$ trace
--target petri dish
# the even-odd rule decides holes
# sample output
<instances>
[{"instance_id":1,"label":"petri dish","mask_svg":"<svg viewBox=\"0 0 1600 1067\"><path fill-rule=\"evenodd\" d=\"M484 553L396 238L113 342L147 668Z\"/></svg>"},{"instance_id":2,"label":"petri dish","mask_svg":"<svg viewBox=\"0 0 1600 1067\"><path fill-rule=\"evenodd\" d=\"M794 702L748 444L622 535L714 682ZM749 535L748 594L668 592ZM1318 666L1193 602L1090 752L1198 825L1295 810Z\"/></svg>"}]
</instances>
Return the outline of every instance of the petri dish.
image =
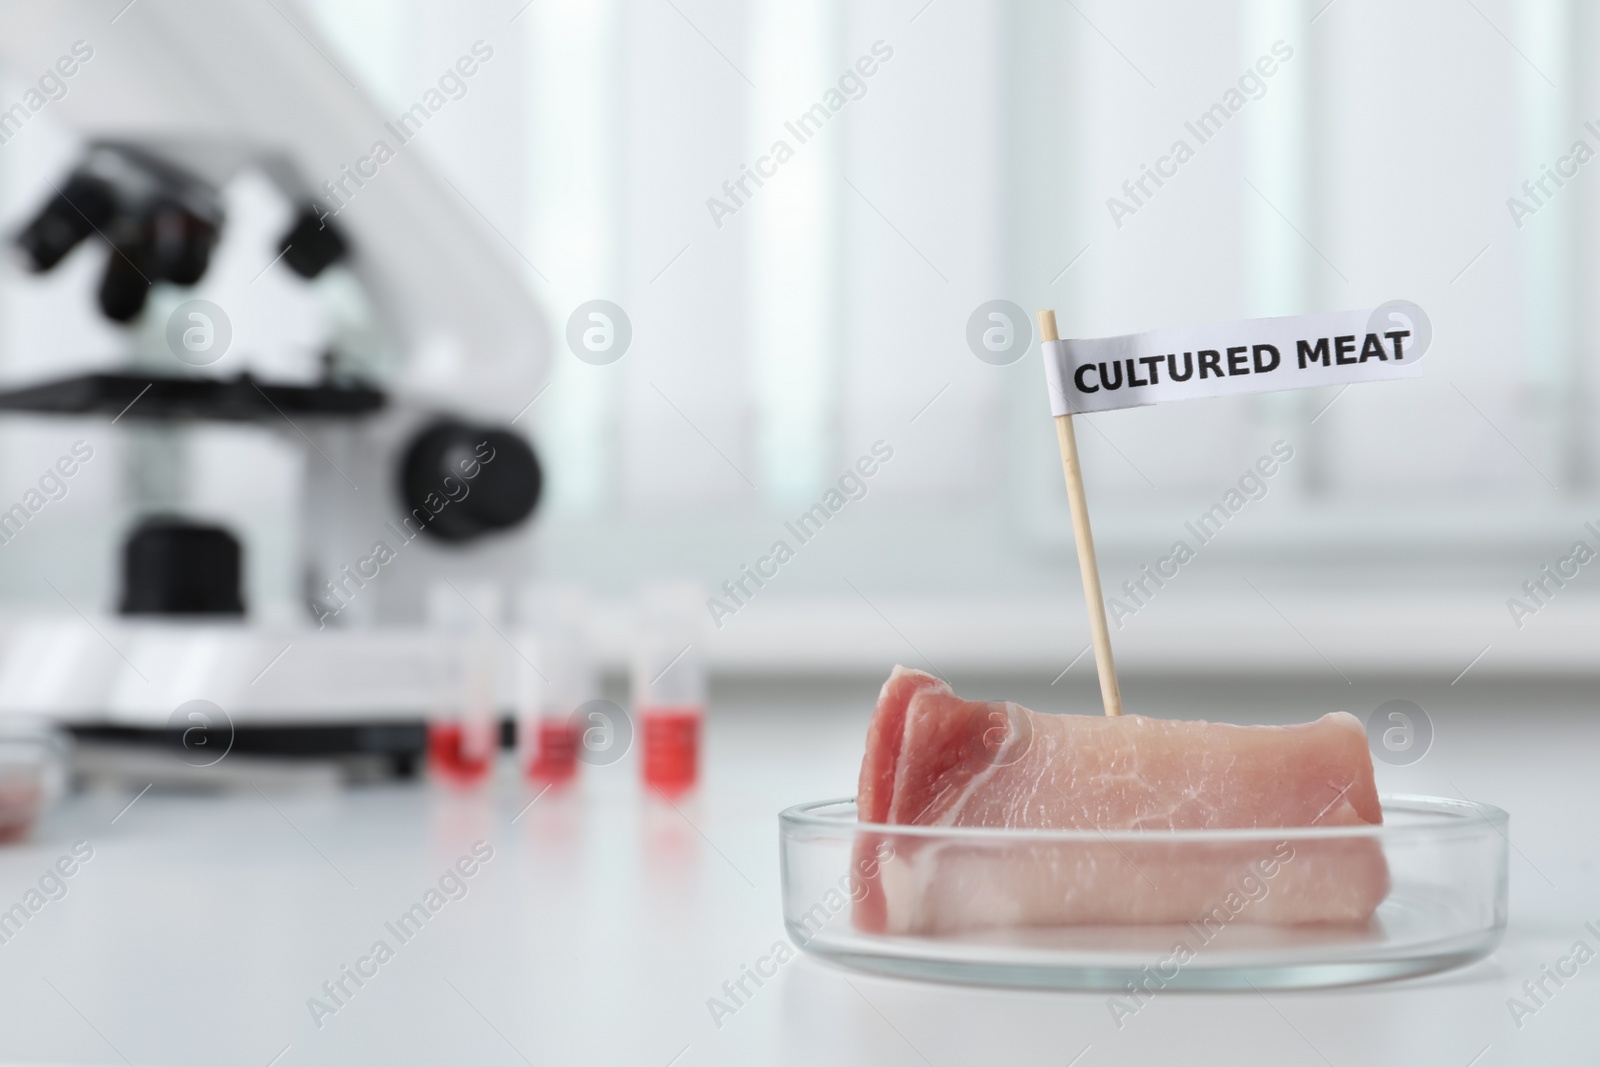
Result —
<instances>
[{"instance_id":1,"label":"petri dish","mask_svg":"<svg viewBox=\"0 0 1600 1067\"><path fill-rule=\"evenodd\" d=\"M64 732L43 721L19 717L0 719L0 845L25 840L40 817L58 801L66 790L72 744Z\"/></svg>"},{"instance_id":2,"label":"petri dish","mask_svg":"<svg viewBox=\"0 0 1600 1067\"><path fill-rule=\"evenodd\" d=\"M1509 815L1490 805L1442 797L1383 796L1384 823L1377 826L1163 831L1030 830L861 824L853 797L799 804L779 814L784 925L801 950L841 966L893 976L995 986L1113 991L1142 995L1166 989L1277 989L1322 987L1408 977L1459 966L1487 955L1502 938L1507 917ZM1039 914L1075 915L1074 919L1038 923ZM1351 916L1350 885L1365 895Z\"/></svg>"}]
</instances>

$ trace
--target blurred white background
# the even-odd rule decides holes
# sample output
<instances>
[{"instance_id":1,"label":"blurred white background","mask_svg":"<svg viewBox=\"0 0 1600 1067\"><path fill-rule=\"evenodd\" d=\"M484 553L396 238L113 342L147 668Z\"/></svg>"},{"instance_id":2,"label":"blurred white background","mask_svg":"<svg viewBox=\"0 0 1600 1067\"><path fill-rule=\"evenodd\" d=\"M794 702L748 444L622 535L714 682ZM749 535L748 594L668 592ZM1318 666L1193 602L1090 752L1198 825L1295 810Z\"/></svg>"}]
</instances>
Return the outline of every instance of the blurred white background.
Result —
<instances>
[{"instance_id":1,"label":"blurred white background","mask_svg":"<svg viewBox=\"0 0 1600 1067\"><path fill-rule=\"evenodd\" d=\"M1175 405L1081 418L1079 432L1108 595L1155 560L1277 440L1295 457L1194 562L1113 635L1128 669L1491 670L1592 669L1599 612L1588 568L1519 629L1506 603L1598 521L1593 241L1600 168L1584 165L1520 221L1507 204L1581 142L1600 150L1600 87L1586 58L1600 40L1600 16L1576 0L1162 4L642 0L436 3L323 0L293 13L332 42L328 58L396 118L479 40L494 56L407 149L426 156L501 239L557 334L553 382L526 419L550 477L538 548L545 571L620 599L649 577L694 576L713 592L759 556L877 440L894 450L868 488L716 634L713 662L730 669L878 668L887 661L1058 672L1087 642L1061 477L1036 354L1004 367L980 362L966 344L967 319L986 300L1056 308L1067 335L1094 336L1206 321L1418 301L1435 331L1423 380ZM9 503L78 436L104 454L41 519L54 532L5 549L0 590L11 602L62 611L41 567L81 606L112 605L126 435L101 423L0 421L0 497ZM307 377L348 296L268 270L282 209L251 179L229 188L230 231L201 293L255 311L236 317L234 350L218 368ZM293 565L298 473L291 450L254 429L203 429L190 453L190 510L229 521L247 542L251 602L266 616L300 612ZM10 384L122 361L136 346L89 309L96 264L82 250L56 275L0 277L0 374ZM79 144L45 109L0 148L0 221L14 229L74 158ZM573 308L596 297L621 304L634 328L625 358L604 367L578 361L561 336ZM815 136L801 143L787 127L870 55L882 60ZM707 206L782 138L795 152L731 215ZM1128 215L1107 205L1182 138L1195 154ZM1203 145L1187 127L1235 89L1244 102ZM16 99L33 73L6 70L0 96ZM1276 52L1271 76L1240 80Z\"/></svg>"}]
</instances>

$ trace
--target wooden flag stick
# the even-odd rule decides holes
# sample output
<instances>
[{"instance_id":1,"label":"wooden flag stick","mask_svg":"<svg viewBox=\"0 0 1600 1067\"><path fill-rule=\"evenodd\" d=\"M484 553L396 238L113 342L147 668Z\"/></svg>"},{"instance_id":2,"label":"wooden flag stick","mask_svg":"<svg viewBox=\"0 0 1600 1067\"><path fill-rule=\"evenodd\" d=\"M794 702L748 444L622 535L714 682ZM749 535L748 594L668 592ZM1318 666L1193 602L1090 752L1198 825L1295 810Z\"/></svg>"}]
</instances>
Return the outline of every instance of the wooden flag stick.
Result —
<instances>
[{"instance_id":1,"label":"wooden flag stick","mask_svg":"<svg viewBox=\"0 0 1600 1067\"><path fill-rule=\"evenodd\" d=\"M1071 414L1054 416L1063 466L1098 675L1106 716L1122 715L1122 704L1111 645L1076 441ZM1054 310L1041 310L1037 314L1042 342L1060 340Z\"/></svg>"}]
</instances>

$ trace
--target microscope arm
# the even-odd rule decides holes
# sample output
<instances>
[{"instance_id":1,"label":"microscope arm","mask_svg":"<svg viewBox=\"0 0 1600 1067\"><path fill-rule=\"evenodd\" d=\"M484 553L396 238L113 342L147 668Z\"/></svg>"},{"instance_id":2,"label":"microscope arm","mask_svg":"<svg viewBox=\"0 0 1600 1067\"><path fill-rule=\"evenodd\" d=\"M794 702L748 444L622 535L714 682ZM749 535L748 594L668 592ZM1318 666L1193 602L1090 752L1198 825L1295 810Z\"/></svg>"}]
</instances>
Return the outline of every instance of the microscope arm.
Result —
<instances>
[{"instance_id":1,"label":"microscope arm","mask_svg":"<svg viewBox=\"0 0 1600 1067\"><path fill-rule=\"evenodd\" d=\"M347 262L369 296L379 327L400 354L400 368L383 386L399 404L449 409L474 418L508 420L534 396L547 371L548 328L525 283L521 254L424 157L419 145L399 145L374 101L345 77L349 69L319 36L310 17L290 0L214 3L142 0L111 22L120 3L61 0L48 4L0 4L0 62L20 80L32 80L81 39L94 51L47 111L91 140L139 141L218 184L245 163L258 166L294 204L323 196L322 182L338 179L381 140L396 152L336 216L353 252Z\"/></svg>"}]
</instances>

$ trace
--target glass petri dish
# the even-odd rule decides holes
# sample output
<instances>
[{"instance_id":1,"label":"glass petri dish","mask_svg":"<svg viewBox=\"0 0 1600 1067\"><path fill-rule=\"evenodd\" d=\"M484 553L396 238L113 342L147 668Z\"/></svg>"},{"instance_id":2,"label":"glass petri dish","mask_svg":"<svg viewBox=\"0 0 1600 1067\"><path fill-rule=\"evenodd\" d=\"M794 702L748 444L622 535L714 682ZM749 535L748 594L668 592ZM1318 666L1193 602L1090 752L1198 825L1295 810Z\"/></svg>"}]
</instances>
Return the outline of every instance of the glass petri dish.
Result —
<instances>
[{"instance_id":1,"label":"glass petri dish","mask_svg":"<svg viewBox=\"0 0 1600 1067\"><path fill-rule=\"evenodd\" d=\"M1167 831L1018 830L859 823L853 797L796 805L779 814L784 920L791 938L807 953L855 969L904 977L996 986L1108 990L1140 996L1165 989L1277 989L1333 986L1419 975L1468 963L1490 953L1503 936L1507 916L1508 814L1488 804L1423 796L1382 797L1384 823L1378 826Z\"/></svg>"},{"instance_id":2,"label":"glass petri dish","mask_svg":"<svg viewBox=\"0 0 1600 1067\"><path fill-rule=\"evenodd\" d=\"M45 751L39 747L0 742L0 844L23 840L27 837L46 806L48 765Z\"/></svg>"},{"instance_id":3,"label":"glass petri dish","mask_svg":"<svg viewBox=\"0 0 1600 1067\"><path fill-rule=\"evenodd\" d=\"M71 751L71 741L63 731L43 721L19 717L0 719L0 844L24 840L43 813L55 805L66 790Z\"/></svg>"}]
</instances>

